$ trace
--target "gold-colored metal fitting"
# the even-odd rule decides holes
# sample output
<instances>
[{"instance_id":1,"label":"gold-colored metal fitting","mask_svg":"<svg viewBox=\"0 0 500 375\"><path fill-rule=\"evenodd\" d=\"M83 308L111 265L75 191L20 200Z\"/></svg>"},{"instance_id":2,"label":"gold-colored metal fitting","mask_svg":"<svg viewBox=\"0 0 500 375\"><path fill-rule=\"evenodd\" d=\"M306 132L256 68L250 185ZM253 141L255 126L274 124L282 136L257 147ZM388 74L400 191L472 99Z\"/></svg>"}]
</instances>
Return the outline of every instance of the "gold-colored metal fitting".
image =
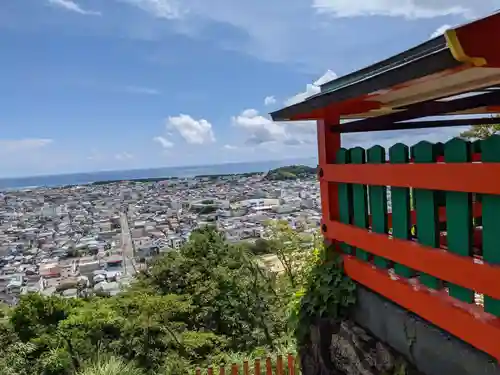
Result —
<instances>
[{"instance_id":1,"label":"gold-colored metal fitting","mask_svg":"<svg viewBox=\"0 0 500 375\"><path fill-rule=\"evenodd\" d=\"M476 67L480 67L486 65L487 63L486 59L482 57L471 57L466 54L459 40L455 29L450 29L445 31L444 35L446 39L449 48L453 56L456 60L464 63L468 63Z\"/></svg>"}]
</instances>

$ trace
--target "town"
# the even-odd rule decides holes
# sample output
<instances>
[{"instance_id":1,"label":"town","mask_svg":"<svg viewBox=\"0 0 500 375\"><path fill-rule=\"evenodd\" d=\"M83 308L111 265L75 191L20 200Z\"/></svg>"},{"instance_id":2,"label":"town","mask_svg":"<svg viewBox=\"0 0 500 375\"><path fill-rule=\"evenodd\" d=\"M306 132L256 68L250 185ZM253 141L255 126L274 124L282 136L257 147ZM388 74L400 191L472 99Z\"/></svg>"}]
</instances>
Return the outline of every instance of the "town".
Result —
<instances>
[{"instance_id":1,"label":"town","mask_svg":"<svg viewBox=\"0 0 500 375\"><path fill-rule=\"evenodd\" d=\"M253 241L266 237L265 224L270 219L286 220L295 230L312 233L318 229L321 218L319 188L313 168L306 167L308 172L295 176L284 168L274 174L270 172L240 175L204 176L189 178L171 178L160 181L124 181L54 188L36 188L4 192L0 197L0 300L14 306L20 295L31 292L73 298L94 295L116 295L133 280L136 273L145 268L149 260L159 253L178 250L189 238L191 230L213 224L230 242Z\"/></svg>"}]
</instances>

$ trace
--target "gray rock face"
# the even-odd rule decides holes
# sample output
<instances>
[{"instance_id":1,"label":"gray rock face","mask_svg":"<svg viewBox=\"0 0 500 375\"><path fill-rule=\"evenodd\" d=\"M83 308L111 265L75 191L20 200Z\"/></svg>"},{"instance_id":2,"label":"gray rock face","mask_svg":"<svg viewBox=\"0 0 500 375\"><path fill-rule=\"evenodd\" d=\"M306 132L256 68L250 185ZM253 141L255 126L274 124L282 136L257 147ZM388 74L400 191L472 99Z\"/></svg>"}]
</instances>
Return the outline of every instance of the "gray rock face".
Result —
<instances>
[{"instance_id":1,"label":"gray rock face","mask_svg":"<svg viewBox=\"0 0 500 375\"><path fill-rule=\"evenodd\" d=\"M309 341L301 347L300 354L302 373L307 375L419 375L400 354L396 353L386 345L376 339L350 320L338 322L328 319L324 319L311 327Z\"/></svg>"}]
</instances>

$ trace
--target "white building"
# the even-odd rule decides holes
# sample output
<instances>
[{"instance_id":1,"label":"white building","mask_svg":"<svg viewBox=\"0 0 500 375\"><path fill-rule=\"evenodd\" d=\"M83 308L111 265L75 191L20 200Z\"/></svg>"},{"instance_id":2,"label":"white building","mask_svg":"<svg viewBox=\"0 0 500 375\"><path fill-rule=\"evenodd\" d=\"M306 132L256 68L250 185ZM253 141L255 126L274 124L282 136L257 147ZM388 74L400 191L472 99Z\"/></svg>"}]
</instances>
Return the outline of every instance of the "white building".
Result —
<instances>
[{"instance_id":1,"label":"white building","mask_svg":"<svg viewBox=\"0 0 500 375\"><path fill-rule=\"evenodd\" d=\"M176 249L178 249L183 245L184 241L184 239L180 237L176 236L172 236L167 239L169 247Z\"/></svg>"},{"instance_id":2,"label":"white building","mask_svg":"<svg viewBox=\"0 0 500 375\"><path fill-rule=\"evenodd\" d=\"M41 209L40 215L43 217L49 217L51 218L57 216L56 208L57 207L46 204L44 204L44 205Z\"/></svg>"}]
</instances>

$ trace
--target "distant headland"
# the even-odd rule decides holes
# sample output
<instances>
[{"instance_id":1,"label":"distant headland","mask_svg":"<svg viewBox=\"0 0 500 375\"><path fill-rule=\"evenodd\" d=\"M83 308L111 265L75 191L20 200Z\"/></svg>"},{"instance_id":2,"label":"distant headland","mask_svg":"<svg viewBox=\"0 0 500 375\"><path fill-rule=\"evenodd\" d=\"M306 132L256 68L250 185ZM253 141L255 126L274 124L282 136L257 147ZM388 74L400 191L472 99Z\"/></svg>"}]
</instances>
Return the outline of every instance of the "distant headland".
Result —
<instances>
[{"instance_id":1,"label":"distant headland","mask_svg":"<svg viewBox=\"0 0 500 375\"><path fill-rule=\"evenodd\" d=\"M259 172L233 173L196 175L191 178L198 179L217 180L227 178L241 177L245 178L263 174L263 178L267 180L284 180L305 179L314 177L316 174L316 168L311 167L304 165L290 165L269 170L267 173ZM166 177L143 178L123 180L124 179L110 180L105 180L93 182L89 185L102 185L127 182L130 183L151 183L169 180L177 180L181 177L176 177L164 176Z\"/></svg>"}]
</instances>

